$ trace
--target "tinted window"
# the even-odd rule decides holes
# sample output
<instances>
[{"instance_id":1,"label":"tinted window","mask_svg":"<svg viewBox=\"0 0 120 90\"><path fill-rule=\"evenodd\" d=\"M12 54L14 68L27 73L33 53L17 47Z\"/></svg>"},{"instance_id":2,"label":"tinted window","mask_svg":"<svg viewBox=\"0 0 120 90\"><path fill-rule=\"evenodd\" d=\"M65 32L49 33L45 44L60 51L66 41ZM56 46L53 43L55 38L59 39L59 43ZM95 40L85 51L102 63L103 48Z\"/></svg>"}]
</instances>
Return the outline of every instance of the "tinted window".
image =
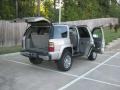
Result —
<instances>
[{"instance_id":1,"label":"tinted window","mask_svg":"<svg viewBox=\"0 0 120 90\"><path fill-rule=\"evenodd\" d=\"M51 33L51 38L67 38L67 27L65 26L54 26Z\"/></svg>"},{"instance_id":2,"label":"tinted window","mask_svg":"<svg viewBox=\"0 0 120 90\"><path fill-rule=\"evenodd\" d=\"M92 34L97 36L97 38L102 38L102 32L100 28L97 28L93 29L93 30Z\"/></svg>"},{"instance_id":3,"label":"tinted window","mask_svg":"<svg viewBox=\"0 0 120 90\"><path fill-rule=\"evenodd\" d=\"M24 35L28 37L29 37L33 34L40 35L48 35L49 33L49 31L50 27L36 27L30 26L26 31Z\"/></svg>"},{"instance_id":4,"label":"tinted window","mask_svg":"<svg viewBox=\"0 0 120 90\"><path fill-rule=\"evenodd\" d=\"M69 30L71 31L69 32L75 35L77 35L77 30L74 28L70 28Z\"/></svg>"},{"instance_id":5,"label":"tinted window","mask_svg":"<svg viewBox=\"0 0 120 90\"><path fill-rule=\"evenodd\" d=\"M49 32L49 28L45 27L31 27L30 30L31 28L31 33L35 33L39 35L42 35L50 33Z\"/></svg>"},{"instance_id":6,"label":"tinted window","mask_svg":"<svg viewBox=\"0 0 120 90\"><path fill-rule=\"evenodd\" d=\"M90 36L88 31L87 28L83 27L78 27L80 37L83 38L89 38Z\"/></svg>"}]
</instances>

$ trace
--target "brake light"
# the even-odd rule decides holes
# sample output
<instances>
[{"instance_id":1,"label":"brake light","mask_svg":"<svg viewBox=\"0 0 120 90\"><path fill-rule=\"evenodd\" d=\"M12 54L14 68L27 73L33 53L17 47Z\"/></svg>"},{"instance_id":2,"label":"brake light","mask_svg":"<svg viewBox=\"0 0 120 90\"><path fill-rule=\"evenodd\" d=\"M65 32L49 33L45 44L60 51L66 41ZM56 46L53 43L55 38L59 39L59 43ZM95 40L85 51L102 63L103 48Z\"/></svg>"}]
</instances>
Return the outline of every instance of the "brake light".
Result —
<instances>
[{"instance_id":1,"label":"brake light","mask_svg":"<svg viewBox=\"0 0 120 90\"><path fill-rule=\"evenodd\" d=\"M53 42L49 42L48 51L50 52L54 52L54 43Z\"/></svg>"}]
</instances>

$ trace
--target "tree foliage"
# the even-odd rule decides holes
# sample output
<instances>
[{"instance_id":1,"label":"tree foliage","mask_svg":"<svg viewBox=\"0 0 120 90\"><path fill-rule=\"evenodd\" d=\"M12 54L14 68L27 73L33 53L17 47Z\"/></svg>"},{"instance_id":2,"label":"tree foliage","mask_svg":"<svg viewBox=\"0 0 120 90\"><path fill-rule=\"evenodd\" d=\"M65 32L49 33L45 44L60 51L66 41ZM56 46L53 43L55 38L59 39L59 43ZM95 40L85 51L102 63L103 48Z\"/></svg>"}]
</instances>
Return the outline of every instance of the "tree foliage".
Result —
<instances>
[{"instance_id":1,"label":"tree foliage","mask_svg":"<svg viewBox=\"0 0 120 90\"><path fill-rule=\"evenodd\" d=\"M12 19L16 18L16 0L0 0L0 19ZM17 0L18 2L18 17L20 18L21 17L34 16L34 10L35 4L35 0Z\"/></svg>"},{"instance_id":2,"label":"tree foliage","mask_svg":"<svg viewBox=\"0 0 120 90\"><path fill-rule=\"evenodd\" d=\"M35 0L18 0L18 17L25 17L34 16L35 15L34 11L35 7Z\"/></svg>"},{"instance_id":3,"label":"tree foliage","mask_svg":"<svg viewBox=\"0 0 120 90\"><path fill-rule=\"evenodd\" d=\"M63 0L62 13L62 21L74 20L87 19L93 18L110 17L120 17L120 5L116 4L116 0L111 0L112 2L111 6L110 4L110 0ZM56 7L56 2L60 0L41 0L40 9L40 15L50 19L50 20L54 21L58 21L58 9ZM25 17L36 16L37 14L37 7L36 2L38 0L18 0L18 17L20 18ZM0 19L12 19L16 18L16 5L15 1L17 0L0 0Z\"/></svg>"},{"instance_id":4,"label":"tree foliage","mask_svg":"<svg viewBox=\"0 0 120 90\"><path fill-rule=\"evenodd\" d=\"M0 0L0 19L10 19L15 17L15 13L14 2L13 0Z\"/></svg>"}]
</instances>

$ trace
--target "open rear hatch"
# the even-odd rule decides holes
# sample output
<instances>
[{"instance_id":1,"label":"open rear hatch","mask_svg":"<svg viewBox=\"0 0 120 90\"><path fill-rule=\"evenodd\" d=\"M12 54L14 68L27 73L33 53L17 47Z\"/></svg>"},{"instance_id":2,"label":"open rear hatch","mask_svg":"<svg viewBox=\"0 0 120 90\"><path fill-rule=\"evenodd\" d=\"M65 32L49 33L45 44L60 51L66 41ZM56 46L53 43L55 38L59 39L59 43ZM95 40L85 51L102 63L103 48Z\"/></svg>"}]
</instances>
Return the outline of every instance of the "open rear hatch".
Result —
<instances>
[{"instance_id":1,"label":"open rear hatch","mask_svg":"<svg viewBox=\"0 0 120 90\"><path fill-rule=\"evenodd\" d=\"M30 18L26 19L26 21L29 25L30 23L30 26L26 31L24 35L25 37L25 41L24 39L25 46L23 47L25 47L23 51L33 53L37 53L41 55L47 55L48 53L48 49L49 37L50 33L49 35L49 30L51 29L52 25L52 23L48 20L42 17L37 17L39 18Z\"/></svg>"}]
</instances>

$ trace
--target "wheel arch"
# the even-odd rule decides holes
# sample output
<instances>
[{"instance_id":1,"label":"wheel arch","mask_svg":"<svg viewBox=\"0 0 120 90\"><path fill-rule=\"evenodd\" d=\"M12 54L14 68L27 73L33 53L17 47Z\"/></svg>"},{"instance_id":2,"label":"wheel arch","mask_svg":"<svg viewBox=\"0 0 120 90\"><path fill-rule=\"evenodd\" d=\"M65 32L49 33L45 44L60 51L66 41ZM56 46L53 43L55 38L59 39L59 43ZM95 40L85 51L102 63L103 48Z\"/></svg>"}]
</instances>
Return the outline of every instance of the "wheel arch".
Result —
<instances>
[{"instance_id":1,"label":"wheel arch","mask_svg":"<svg viewBox=\"0 0 120 90\"><path fill-rule=\"evenodd\" d=\"M61 49L60 52L59 57L60 59L62 55L65 50L67 50L72 54L73 54L73 50L72 47L65 47Z\"/></svg>"},{"instance_id":2,"label":"wheel arch","mask_svg":"<svg viewBox=\"0 0 120 90\"><path fill-rule=\"evenodd\" d=\"M66 49L67 50L72 54L72 48L71 47L68 47L64 48L63 53Z\"/></svg>"}]
</instances>

